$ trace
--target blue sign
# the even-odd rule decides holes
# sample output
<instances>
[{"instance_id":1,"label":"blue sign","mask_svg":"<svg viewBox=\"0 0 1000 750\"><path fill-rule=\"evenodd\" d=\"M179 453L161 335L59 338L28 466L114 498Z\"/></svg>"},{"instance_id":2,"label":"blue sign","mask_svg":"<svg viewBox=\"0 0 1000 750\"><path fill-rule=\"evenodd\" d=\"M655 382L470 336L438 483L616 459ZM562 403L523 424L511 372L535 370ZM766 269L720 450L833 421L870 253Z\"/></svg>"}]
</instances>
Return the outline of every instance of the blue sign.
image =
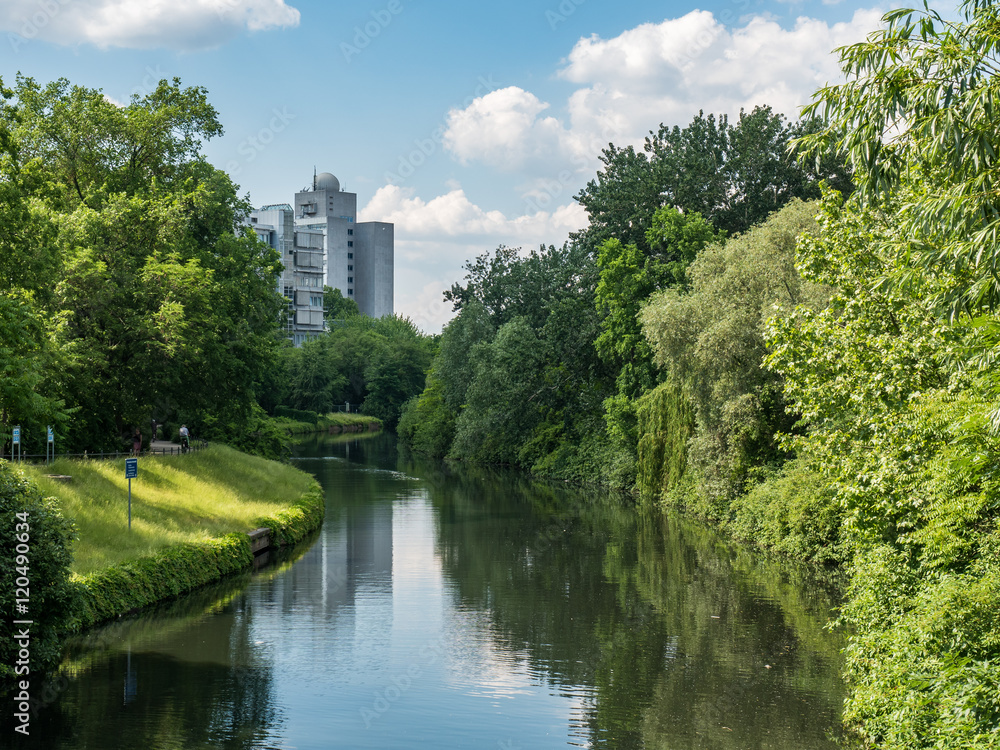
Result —
<instances>
[{"instance_id":1,"label":"blue sign","mask_svg":"<svg viewBox=\"0 0 1000 750\"><path fill-rule=\"evenodd\" d=\"M13 444L18 445L20 444L20 426L15 426L17 427L13 427Z\"/></svg>"},{"instance_id":2,"label":"blue sign","mask_svg":"<svg viewBox=\"0 0 1000 750\"><path fill-rule=\"evenodd\" d=\"M50 444L54 442L54 434L52 426L48 426L47 431L47 440Z\"/></svg>"},{"instance_id":3,"label":"blue sign","mask_svg":"<svg viewBox=\"0 0 1000 750\"><path fill-rule=\"evenodd\" d=\"M137 464L138 462L136 458L130 458L126 460L126 479L136 478L138 473L138 469Z\"/></svg>"}]
</instances>

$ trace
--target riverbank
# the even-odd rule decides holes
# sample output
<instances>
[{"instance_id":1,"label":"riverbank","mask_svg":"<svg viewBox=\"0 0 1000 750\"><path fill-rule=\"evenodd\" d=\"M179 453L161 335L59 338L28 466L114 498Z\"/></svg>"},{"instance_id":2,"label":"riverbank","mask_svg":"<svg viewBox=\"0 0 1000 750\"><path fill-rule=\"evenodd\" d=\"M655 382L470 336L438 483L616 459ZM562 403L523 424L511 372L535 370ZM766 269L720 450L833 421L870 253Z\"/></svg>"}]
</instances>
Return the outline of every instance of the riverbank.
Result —
<instances>
[{"instance_id":1,"label":"riverbank","mask_svg":"<svg viewBox=\"0 0 1000 750\"><path fill-rule=\"evenodd\" d=\"M138 476L132 480L132 524L128 526L128 485L123 461L58 461L47 467L29 467L27 472L43 495L55 498L64 515L75 523L77 537L72 545L71 583L78 601L66 630L76 631L191 590L254 564L248 532L261 527L270 528L272 545L292 544L321 524L325 506L320 488L312 477L288 465L250 456L218 444L203 451L183 456L140 458ZM70 477L69 481L48 475Z\"/></svg>"},{"instance_id":2,"label":"riverbank","mask_svg":"<svg viewBox=\"0 0 1000 750\"><path fill-rule=\"evenodd\" d=\"M351 433L382 430L383 426L382 421L377 418L360 414L339 413L335 412L320 416L307 412L297 412L291 416L276 416L271 418L274 425L292 435L326 433L330 434ZM299 417L298 414L309 414L306 418Z\"/></svg>"}]
</instances>

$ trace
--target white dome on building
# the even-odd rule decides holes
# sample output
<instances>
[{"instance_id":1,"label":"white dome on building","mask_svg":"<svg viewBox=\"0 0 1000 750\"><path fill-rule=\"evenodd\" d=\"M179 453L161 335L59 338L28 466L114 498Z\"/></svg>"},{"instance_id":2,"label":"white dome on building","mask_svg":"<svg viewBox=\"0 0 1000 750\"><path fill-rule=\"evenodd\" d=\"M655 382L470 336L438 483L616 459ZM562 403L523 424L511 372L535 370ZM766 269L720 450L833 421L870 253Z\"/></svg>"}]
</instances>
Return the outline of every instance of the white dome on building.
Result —
<instances>
[{"instance_id":1,"label":"white dome on building","mask_svg":"<svg viewBox=\"0 0 1000 750\"><path fill-rule=\"evenodd\" d=\"M328 172L324 172L317 175L315 179L315 189L336 192L340 192L340 184L338 179L332 174Z\"/></svg>"}]
</instances>

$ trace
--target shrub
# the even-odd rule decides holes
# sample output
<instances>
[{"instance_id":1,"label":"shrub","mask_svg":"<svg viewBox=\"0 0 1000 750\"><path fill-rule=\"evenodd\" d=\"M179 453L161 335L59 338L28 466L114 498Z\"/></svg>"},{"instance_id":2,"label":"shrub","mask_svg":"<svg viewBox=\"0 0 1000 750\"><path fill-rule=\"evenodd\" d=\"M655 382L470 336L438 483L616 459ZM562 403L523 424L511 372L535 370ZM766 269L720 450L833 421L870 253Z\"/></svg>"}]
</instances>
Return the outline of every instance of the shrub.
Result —
<instances>
[{"instance_id":1,"label":"shrub","mask_svg":"<svg viewBox=\"0 0 1000 750\"><path fill-rule=\"evenodd\" d=\"M72 524L62 516L52 499L45 498L21 471L0 460L0 609L4 614L0 630L0 682L6 682L13 676L19 648L12 638L12 619L31 619L28 669L32 675L57 664L61 651L61 636L74 603L73 588L68 580L71 557L68 547L75 534ZM28 598L27 611L12 617L17 598ZM19 596L19 578L28 578L28 596Z\"/></svg>"}]
</instances>

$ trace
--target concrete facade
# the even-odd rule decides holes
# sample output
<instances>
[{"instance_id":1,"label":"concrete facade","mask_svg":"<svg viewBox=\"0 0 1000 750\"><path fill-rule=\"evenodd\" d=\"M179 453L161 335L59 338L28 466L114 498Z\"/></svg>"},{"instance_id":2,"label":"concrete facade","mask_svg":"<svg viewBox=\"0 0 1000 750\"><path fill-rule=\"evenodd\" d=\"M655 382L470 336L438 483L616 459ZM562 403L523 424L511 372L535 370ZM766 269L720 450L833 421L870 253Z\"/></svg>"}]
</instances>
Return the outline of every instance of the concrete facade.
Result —
<instances>
[{"instance_id":1,"label":"concrete facade","mask_svg":"<svg viewBox=\"0 0 1000 750\"><path fill-rule=\"evenodd\" d=\"M296 347L305 341L321 334L324 330L323 308L324 252L324 239L322 233L295 229L293 208L288 204L275 204L263 207L250 214L250 224L260 239L280 253L284 269L278 281L278 292L286 298L288 306L285 322L286 334Z\"/></svg>"},{"instance_id":2,"label":"concrete facade","mask_svg":"<svg viewBox=\"0 0 1000 750\"><path fill-rule=\"evenodd\" d=\"M251 213L249 222L263 241L281 253L284 270L277 289L288 301L287 334L296 347L323 332L323 284L339 290L343 296L356 302L361 313L375 318L393 314L394 224L381 222L357 223L357 195L342 190L338 179L328 172L314 175L312 186L295 194L294 205L280 204L265 206Z\"/></svg>"},{"instance_id":3,"label":"concrete facade","mask_svg":"<svg viewBox=\"0 0 1000 750\"><path fill-rule=\"evenodd\" d=\"M315 175L312 186L295 194L295 227L322 231L325 237L326 267L326 284L341 291L343 296L356 302L361 313L375 318L393 314L394 237L392 224L377 222L357 223L357 195L344 191L336 177L328 172Z\"/></svg>"}]
</instances>

